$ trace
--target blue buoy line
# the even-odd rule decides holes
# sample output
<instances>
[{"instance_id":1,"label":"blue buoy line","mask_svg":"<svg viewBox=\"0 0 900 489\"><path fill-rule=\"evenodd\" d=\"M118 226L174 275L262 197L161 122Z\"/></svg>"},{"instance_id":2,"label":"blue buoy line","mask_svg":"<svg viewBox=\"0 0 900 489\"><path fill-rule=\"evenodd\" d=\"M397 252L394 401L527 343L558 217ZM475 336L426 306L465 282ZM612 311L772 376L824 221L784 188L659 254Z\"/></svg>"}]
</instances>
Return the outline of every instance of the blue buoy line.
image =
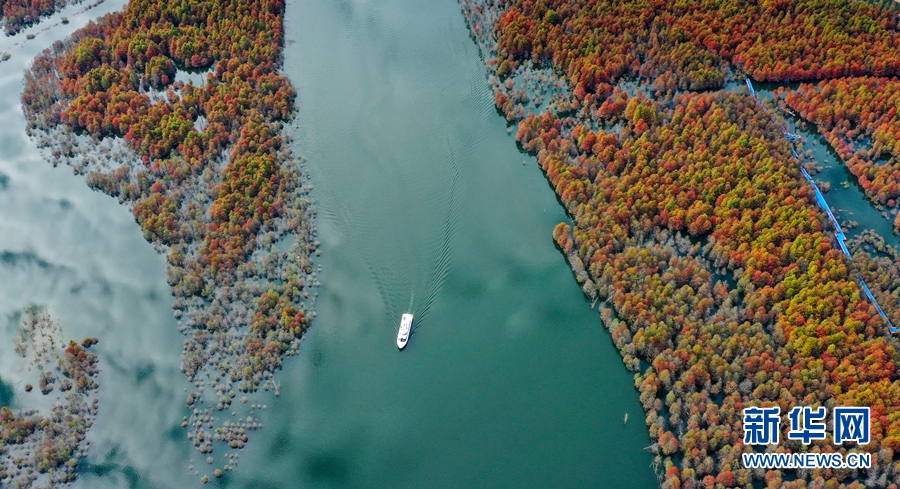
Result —
<instances>
[{"instance_id":1,"label":"blue buoy line","mask_svg":"<svg viewBox=\"0 0 900 489\"><path fill-rule=\"evenodd\" d=\"M782 130L785 135L785 138L791 141L800 139L799 135L790 133L785 126L775 119L774 115L768 112L767 108L761 104L757 97L757 95L752 85L751 80L747 77L746 82L749 89L751 96L758 107L762 111L770 116L770 120L779 126Z\"/></svg>"},{"instance_id":2,"label":"blue buoy line","mask_svg":"<svg viewBox=\"0 0 900 489\"><path fill-rule=\"evenodd\" d=\"M813 188L817 203L821 209L825 211L833 227L837 244L849 261L858 281L869 300L886 322L891 333L896 333L900 328L894 327L892 323L877 301L860 274L853 265L852 257L845 243L847 238L838 221L832 212L817 184L804 168L799 166L801 173ZM770 113L770 118L780 126L786 137L791 143L791 151L793 155L799 162L800 158L793 145L794 141L801 137L795 134L791 134L784 126L777 122ZM746 81L752 97L761 110L766 111L766 108L761 104L757 98L756 93L749 78Z\"/></svg>"}]
</instances>

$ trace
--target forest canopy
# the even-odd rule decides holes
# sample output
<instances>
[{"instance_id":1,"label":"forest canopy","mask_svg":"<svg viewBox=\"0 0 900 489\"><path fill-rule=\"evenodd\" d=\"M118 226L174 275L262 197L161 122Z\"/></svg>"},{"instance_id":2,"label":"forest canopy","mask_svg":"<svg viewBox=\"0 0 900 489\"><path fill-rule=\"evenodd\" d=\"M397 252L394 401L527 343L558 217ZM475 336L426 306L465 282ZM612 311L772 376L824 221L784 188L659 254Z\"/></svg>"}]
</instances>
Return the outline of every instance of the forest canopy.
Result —
<instances>
[{"instance_id":1,"label":"forest canopy","mask_svg":"<svg viewBox=\"0 0 900 489\"><path fill-rule=\"evenodd\" d=\"M40 19L53 13L70 3L75 3L82 0L0 0L0 20L7 35L14 34L27 27L40 21Z\"/></svg>"},{"instance_id":2,"label":"forest canopy","mask_svg":"<svg viewBox=\"0 0 900 489\"><path fill-rule=\"evenodd\" d=\"M132 0L122 12L106 15L40 55L26 74L26 87L22 99L30 133L54 163L66 162L93 188L115 197L131 210L146 239L167 256L167 280L172 290L174 313L185 336L181 368L198 389L185 395L191 414L181 424L197 451L210 459L215 446L232 451L217 473L229 470L236 454L248 441L246 430L212 415L231 407L239 392L251 394L261 389L279 391L274 376L287 356L295 354L314 314L309 289L317 283L311 257L316 250L313 205L305 187L302 160L293 155L283 130L294 115L295 90L281 72L285 3L281 0L172 1ZM198 378L211 381L205 395ZM286 250L274 246L281 241L289 243Z\"/></svg>"},{"instance_id":3,"label":"forest canopy","mask_svg":"<svg viewBox=\"0 0 900 489\"><path fill-rule=\"evenodd\" d=\"M900 196L900 116L900 80L893 78L856 77L828 80L813 84L802 84L797 88L784 91L784 101L802 117L815 125L851 171L871 199L894 209ZM900 232L900 217L894 220L895 232Z\"/></svg>"},{"instance_id":4,"label":"forest canopy","mask_svg":"<svg viewBox=\"0 0 900 489\"><path fill-rule=\"evenodd\" d=\"M496 27L500 74L504 74L502 60L510 67L527 58L548 62L567 77L576 91L579 85L589 92L601 93L623 76L653 78L667 74L673 77L678 88L695 90L722 87L727 71L735 68L760 81L800 81L856 75L892 76L900 74L900 40L896 13L864 2L841 0L786 0L747 2L737 0L677 2L658 0L625 1L539 0L511 1L500 15Z\"/></svg>"},{"instance_id":5,"label":"forest canopy","mask_svg":"<svg viewBox=\"0 0 900 489\"><path fill-rule=\"evenodd\" d=\"M517 126L516 139L535 158L572 219L555 227L553 236L587 295L602 301L601 315L627 366L634 371L663 487L862 487L898 487L900 467L893 454L900 449L900 387L895 366L900 356L885 323L864 296L852 270L860 266L885 300L897 288L863 254L852 264L835 245L776 116L747 93L742 78L783 83L854 77L801 87L786 99L810 120L831 115L823 130L854 145L853 171L869 179L870 197L895 206L893 78L900 68L897 10L863 2L782 0L749 3L733 1L666 2L658 1L516 0L497 2L462 1L469 26L486 55L498 110ZM873 453L873 467L867 471L749 471L742 466L740 455L754 450L742 440L742 408L752 406L779 406L784 414L795 406L871 406L874 443L855 448ZM776 452L848 452L828 439L807 447L783 437ZM568 88L545 110L532 100L554 88L555 76ZM537 72L547 66L553 76ZM886 166L872 162L888 157Z\"/></svg>"}]
</instances>

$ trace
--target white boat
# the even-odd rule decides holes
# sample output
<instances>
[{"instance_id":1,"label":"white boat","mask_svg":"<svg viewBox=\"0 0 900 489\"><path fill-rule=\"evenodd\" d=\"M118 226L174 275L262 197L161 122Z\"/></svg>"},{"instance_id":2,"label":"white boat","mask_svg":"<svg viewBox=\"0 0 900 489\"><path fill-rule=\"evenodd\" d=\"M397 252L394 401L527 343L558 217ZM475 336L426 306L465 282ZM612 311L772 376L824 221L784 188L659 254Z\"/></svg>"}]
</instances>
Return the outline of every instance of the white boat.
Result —
<instances>
[{"instance_id":1,"label":"white boat","mask_svg":"<svg viewBox=\"0 0 900 489\"><path fill-rule=\"evenodd\" d=\"M398 334L397 341L397 345L400 350L404 349L407 344L411 330L413 321L413 314L409 313L405 313L402 317Z\"/></svg>"}]
</instances>

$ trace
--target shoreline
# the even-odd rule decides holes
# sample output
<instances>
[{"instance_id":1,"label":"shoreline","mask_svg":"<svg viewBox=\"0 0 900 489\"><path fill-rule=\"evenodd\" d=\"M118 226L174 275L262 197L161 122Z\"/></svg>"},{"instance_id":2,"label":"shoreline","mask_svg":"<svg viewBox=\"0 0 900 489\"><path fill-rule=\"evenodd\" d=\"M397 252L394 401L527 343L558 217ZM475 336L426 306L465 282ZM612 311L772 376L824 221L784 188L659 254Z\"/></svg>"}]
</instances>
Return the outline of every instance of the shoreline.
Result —
<instances>
[{"instance_id":1,"label":"shoreline","mask_svg":"<svg viewBox=\"0 0 900 489\"><path fill-rule=\"evenodd\" d=\"M15 342L15 352L25 363L28 371L36 370L39 375L38 387L27 382L23 397L33 401L40 393L43 404L52 403L49 407L12 410L4 405L0 414L0 481L13 487L55 487L73 482L78 478L77 469L91 446L86 437L98 414L99 408L100 387L95 380L100 370L98 356L87 350L99 341L94 338L86 338L79 344L71 340L66 347L62 328L45 309L32 305L25 309L26 318L22 319Z\"/></svg>"},{"instance_id":2,"label":"shoreline","mask_svg":"<svg viewBox=\"0 0 900 489\"><path fill-rule=\"evenodd\" d=\"M649 430L655 471L662 486L707 483L722 475L740 485L761 479L740 465L740 454L748 449L736 435L722 435L740 425L739 406L774 401L785 413L800 401L836 402L825 386L807 383L785 368L774 367L776 375L804 388L805 397L764 375L751 376L742 362L770 358L783 367L815 361L817 350L788 348L800 342L819 345L823 340L815 327L847 338L821 353L828 364L862 366L853 348L875 348L887 355L896 354L888 329L870 304L834 288L857 289L855 280L831 274L779 289L793 266L770 254L766 266L759 266L760 245L828 239L800 178L790 175L793 160L778 123L759 111L748 96L719 91L680 92L674 73L657 74L637 61L614 75L588 63L602 62L558 40L571 33L550 6L510 1L460 1L474 41L482 53L498 112L506 118L521 150L534 156L571 221L559 224L552 235L587 297L604 300L600 313L627 368L633 370ZM549 49L572 49L568 53L550 52L554 60L565 59L570 70L569 94L556 95L555 106L542 106L540 86L555 88L559 83L531 58ZM841 256L811 249L801 252L800 267L817 266L827 270L845 266ZM756 202L767 194L740 192L741 188L761 188L791 197L788 205ZM795 298L801 293L839 306L833 310L814 309ZM591 17L590 8L582 19L577 7L566 12L565 22L584 27ZM894 447L887 418L881 418L885 447ZM724 131L740 136L756 154L723 136ZM627 70L642 73L638 89L634 91ZM734 222L758 222L762 217L771 231ZM889 456L869 473L876 474L891 463ZM697 440L703 433L719 441L708 445ZM703 412L714 415L712 423L694 417ZM639 87L652 88L664 93L656 98ZM735 74L723 69L723 86ZM498 53L500 39L509 52ZM717 458L717 465L707 463L709 455ZM881 407L885 417L895 408ZM860 448L873 453L877 445ZM773 163L761 163L764 153ZM802 449L789 443L788 451ZM825 379L828 386L841 380Z\"/></svg>"},{"instance_id":3,"label":"shoreline","mask_svg":"<svg viewBox=\"0 0 900 489\"><path fill-rule=\"evenodd\" d=\"M185 339L182 369L196 389L185 393L188 412L181 423L201 457L188 468L197 477L207 470L197 468L201 461L214 464L213 450L225 452L213 474L220 477L233 468L252 431L261 428L265 403L246 404L268 390L279 396L280 385L275 377L284 359L299 352L301 336L314 318L317 280L315 210L304 160L292 154L286 125L294 117L293 92L282 70L281 39L269 73L256 75L280 80L276 98L269 107L253 108L231 120L222 117L212 105L196 104L197 99L217 99L213 86L243 81L227 76L230 70L245 68L211 61L212 70L200 86L175 80L180 70L167 71L165 76L143 79L129 97L178 115L184 106L192 111L193 125L170 151L136 144L130 132L97 133L94 126L78 128L83 119L66 118L89 93L62 87L67 56L77 45L105 35L103 29L117 29L121 18L138 15L128 4L123 12L104 17L38 58L26 78L27 87L23 97L29 133L55 165L64 161L94 189L116 197L133 212L155 250L168 256L167 275L174 297L173 310ZM234 206L232 212L252 212L244 223L256 226L250 232L223 219L220 209L235 202L223 200L247 172L266 172L268 181L260 181L256 207ZM232 140L214 150L193 152L191 143L217 131ZM186 173L173 174L162 169L190 158L192 162ZM138 130L151 113L132 119L132 130ZM257 122L252 114L261 109L269 114ZM280 104L288 97L290 110ZM283 3L277 21L283 22ZM160 212L169 217L159 222ZM49 106L40 100L55 100Z\"/></svg>"}]
</instances>

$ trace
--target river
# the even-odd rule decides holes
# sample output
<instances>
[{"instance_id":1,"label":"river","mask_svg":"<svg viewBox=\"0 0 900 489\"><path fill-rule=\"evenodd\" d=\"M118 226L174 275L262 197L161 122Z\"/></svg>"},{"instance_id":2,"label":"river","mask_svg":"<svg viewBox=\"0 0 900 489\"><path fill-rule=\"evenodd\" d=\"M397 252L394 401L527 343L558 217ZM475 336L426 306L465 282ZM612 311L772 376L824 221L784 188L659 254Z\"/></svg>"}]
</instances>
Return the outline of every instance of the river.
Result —
<instances>
[{"instance_id":1,"label":"river","mask_svg":"<svg viewBox=\"0 0 900 489\"><path fill-rule=\"evenodd\" d=\"M307 156L318 203L323 272L316 321L297 358L284 371L281 399L270 406L270 419L261 435L269 449L252 451L242 463L271 470L238 471L234 477L247 487L600 487L613 479L632 487L655 487L650 454L642 449L650 443L631 377L551 239L552 228L566 217L534 160L518 152L502 118L496 113L484 66L455 1L318 2L302 0L288 4L286 70L299 92L297 151ZM417 325L406 351L394 346L399 315L409 309L416 312Z\"/></svg>"},{"instance_id":2,"label":"river","mask_svg":"<svg viewBox=\"0 0 900 489\"><path fill-rule=\"evenodd\" d=\"M256 399L269 406L234 472L210 485L262 488L271 487L603 487L613 481L631 487L655 487L647 432L631 377L551 239L553 226L566 218L534 160L518 152L502 118L495 112L485 69L455 1L298 1L287 6L285 68L299 92L295 150L307 157L319 208L322 276L314 325L280 376L281 397L265 393ZM0 51L11 49L14 58L2 64L0 110L5 124L0 127L0 306L1 344L9 344L22 308L33 302L46 305L70 337L96 336L102 365L100 414L89 436L93 446L82 471L82 487L191 487L200 483L187 469L195 452L180 426L187 383L179 368L182 339L172 315L163 259L145 242L129 211L111 198L91 190L67 168L47 165L25 135L19 100L22 69L44 47L84 24L92 15L121 8L124 2L111 0L85 14L75 5L29 31L37 37L26 43L23 35L0 39ZM11 349L0 356L0 376L13 391L13 406L23 407L28 399L17 382L18 365ZM416 328L406 351L398 351L394 342L401 312L416 312ZM57 23L66 14L71 24Z\"/></svg>"},{"instance_id":3,"label":"river","mask_svg":"<svg viewBox=\"0 0 900 489\"><path fill-rule=\"evenodd\" d=\"M263 430L256 432L234 471L211 485L236 488L357 487L655 487L646 428L631 377L551 239L551 228L566 217L534 160L518 152L502 117L495 112L485 69L454 0L422 4L407 0L318 2L297 0L287 6L285 68L299 92L295 150L307 158L320 211L318 225L322 249L318 315L295 357L279 375L281 397L261 393ZM22 309L30 303L46 305L69 337L96 336L103 369L100 416L89 435L93 448L81 469L82 488L180 488L200 485L187 466L206 472L180 426L187 383L179 368L182 339L172 315L163 259L145 242L129 211L110 198L91 190L67 168L47 165L25 135L19 100L23 68L40 50L100 14L122 8L123 0L109 0L96 9L72 6L19 36L0 39L0 49L13 57L0 65L0 117L0 260L0 344L10 344ZM818 136L798 126L833 189L825 197L834 207L848 210L840 218L860 221L860 229L874 229L894 243L889 221L877 214L855 184L842 188L841 181L855 181ZM21 387L21 366L11 349L0 353L0 376L15 408L29 405ZM400 314L415 311L417 327L405 352L397 351L395 337Z\"/></svg>"}]
</instances>

